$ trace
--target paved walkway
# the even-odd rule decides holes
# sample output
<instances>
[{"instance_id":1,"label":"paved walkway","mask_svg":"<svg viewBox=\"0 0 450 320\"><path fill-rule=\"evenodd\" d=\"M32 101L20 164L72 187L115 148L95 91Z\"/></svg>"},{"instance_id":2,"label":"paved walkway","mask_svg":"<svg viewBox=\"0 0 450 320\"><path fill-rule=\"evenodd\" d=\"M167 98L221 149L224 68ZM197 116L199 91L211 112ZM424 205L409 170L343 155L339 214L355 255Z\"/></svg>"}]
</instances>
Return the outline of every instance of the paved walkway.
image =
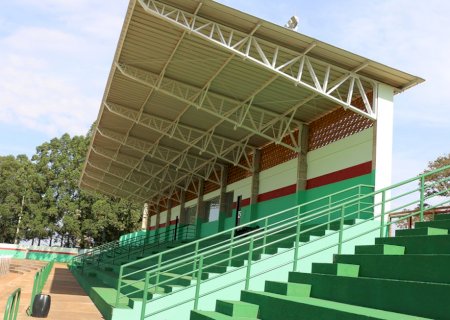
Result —
<instances>
[{"instance_id":1,"label":"paved walkway","mask_svg":"<svg viewBox=\"0 0 450 320\"><path fill-rule=\"evenodd\" d=\"M104 319L91 300L79 285L76 280L68 269L66 264L61 264L55 263L54 268L50 274L42 293L51 295L51 306L49 314L46 319L53 320L69 319L84 320L97 320ZM6 301L10 293L20 286L22 293L20 304L20 308L18 320L33 319L27 316L26 311L30 303L33 281L35 272L29 272L22 275L11 273L5 276L0 276L0 319L2 319Z\"/></svg>"}]
</instances>

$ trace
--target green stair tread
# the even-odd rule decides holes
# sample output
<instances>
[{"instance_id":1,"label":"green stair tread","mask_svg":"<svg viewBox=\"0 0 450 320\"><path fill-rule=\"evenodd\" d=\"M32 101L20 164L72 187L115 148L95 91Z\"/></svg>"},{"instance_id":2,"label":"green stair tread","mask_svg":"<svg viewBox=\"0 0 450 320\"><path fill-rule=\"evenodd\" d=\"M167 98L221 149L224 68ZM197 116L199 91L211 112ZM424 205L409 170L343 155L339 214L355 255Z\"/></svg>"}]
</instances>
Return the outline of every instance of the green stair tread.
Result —
<instances>
[{"instance_id":1,"label":"green stair tread","mask_svg":"<svg viewBox=\"0 0 450 320\"><path fill-rule=\"evenodd\" d=\"M311 289L311 285L298 283L289 282L269 281L265 281L265 287L264 291L267 292L285 295L287 296L308 297L310 296Z\"/></svg>"},{"instance_id":2,"label":"green stair tread","mask_svg":"<svg viewBox=\"0 0 450 320\"><path fill-rule=\"evenodd\" d=\"M420 235L415 236L401 237L396 237L376 238L375 241L376 244L386 244L404 246L405 248L405 254L450 254L450 246L448 245L450 242L450 235L436 235L432 236Z\"/></svg>"},{"instance_id":3,"label":"green stair tread","mask_svg":"<svg viewBox=\"0 0 450 320\"><path fill-rule=\"evenodd\" d=\"M450 214L448 213L446 214L438 214L434 216L434 219L435 221L450 220Z\"/></svg>"},{"instance_id":4,"label":"green stair tread","mask_svg":"<svg viewBox=\"0 0 450 320\"><path fill-rule=\"evenodd\" d=\"M258 318L243 317L239 317L229 316L218 312L212 311L208 311L192 310L190 319L193 320L210 320L208 319L215 320L258 320Z\"/></svg>"},{"instance_id":5,"label":"green stair tread","mask_svg":"<svg viewBox=\"0 0 450 320\"><path fill-rule=\"evenodd\" d=\"M339 263L313 263L312 266L312 273L331 274L341 276L358 277L359 273L359 265L355 264Z\"/></svg>"},{"instance_id":6,"label":"green stair tread","mask_svg":"<svg viewBox=\"0 0 450 320\"><path fill-rule=\"evenodd\" d=\"M397 255L403 255L406 249L402 246L386 244L376 244L374 245L357 245L355 248L355 254L369 254L371 253L376 254L380 254L380 253L388 255L390 254Z\"/></svg>"},{"instance_id":7,"label":"green stair tread","mask_svg":"<svg viewBox=\"0 0 450 320\"><path fill-rule=\"evenodd\" d=\"M436 235L444 235L448 234L448 230L446 229L430 227L424 227L426 228L406 229L402 229L396 230L396 232L395 236L398 237L408 236L419 235L425 235L429 236Z\"/></svg>"},{"instance_id":8,"label":"green stair tread","mask_svg":"<svg viewBox=\"0 0 450 320\"><path fill-rule=\"evenodd\" d=\"M104 287L92 287L91 290L97 293L97 295L103 299L106 303L112 306L115 305L116 301L116 289ZM129 308L128 303L129 299L126 297L121 297L119 300L119 307L122 308Z\"/></svg>"},{"instance_id":9,"label":"green stair tread","mask_svg":"<svg viewBox=\"0 0 450 320\"><path fill-rule=\"evenodd\" d=\"M398 319L406 320L413 319L417 320L422 319L430 319L426 318L402 314L394 312L376 309L353 305L338 302L327 300L320 299L309 297L298 297L286 296L272 293L252 291L247 291L249 292L258 294L277 299L282 299L294 302L315 306L321 308L325 308L358 315L376 319L395 320L400 320Z\"/></svg>"},{"instance_id":10,"label":"green stair tread","mask_svg":"<svg viewBox=\"0 0 450 320\"><path fill-rule=\"evenodd\" d=\"M229 316L238 317L257 318L259 306L245 302L240 301L222 300L216 300L216 311Z\"/></svg>"}]
</instances>

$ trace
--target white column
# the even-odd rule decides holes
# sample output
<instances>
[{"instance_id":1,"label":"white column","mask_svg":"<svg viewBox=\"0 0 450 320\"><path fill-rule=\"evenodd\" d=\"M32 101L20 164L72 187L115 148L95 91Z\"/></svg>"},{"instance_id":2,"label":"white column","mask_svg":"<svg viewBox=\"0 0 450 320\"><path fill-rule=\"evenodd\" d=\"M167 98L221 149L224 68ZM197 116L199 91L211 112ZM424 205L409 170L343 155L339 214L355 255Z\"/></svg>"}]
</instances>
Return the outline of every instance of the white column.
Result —
<instances>
[{"instance_id":1,"label":"white column","mask_svg":"<svg viewBox=\"0 0 450 320\"><path fill-rule=\"evenodd\" d=\"M141 229L143 230L147 230L148 228L148 203L144 203L143 214Z\"/></svg>"},{"instance_id":2,"label":"white column","mask_svg":"<svg viewBox=\"0 0 450 320\"><path fill-rule=\"evenodd\" d=\"M394 92L392 87L383 84L379 84L378 87L376 100L377 104L377 119L375 123L374 134L373 170L375 170L375 190L379 190L389 186L392 184L392 160L393 138L393 119L394 107L393 100ZM381 199L381 195L375 199L376 203L380 203ZM376 209L375 214L377 214L381 212L379 205ZM386 203L385 211L389 210L389 203ZM390 199L390 193L386 193L386 198Z\"/></svg>"}]
</instances>

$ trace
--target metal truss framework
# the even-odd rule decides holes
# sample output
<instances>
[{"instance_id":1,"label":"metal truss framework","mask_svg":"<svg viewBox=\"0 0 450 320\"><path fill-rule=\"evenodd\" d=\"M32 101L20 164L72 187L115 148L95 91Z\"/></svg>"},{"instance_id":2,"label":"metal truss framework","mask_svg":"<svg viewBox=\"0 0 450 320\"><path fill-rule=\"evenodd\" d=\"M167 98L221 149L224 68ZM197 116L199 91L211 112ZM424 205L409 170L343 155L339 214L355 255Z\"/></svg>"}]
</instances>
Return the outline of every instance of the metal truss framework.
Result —
<instances>
[{"instance_id":1,"label":"metal truss framework","mask_svg":"<svg viewBox=\"0 0 450 320\"><path fill-rule=\"evenodd\" d=\"M165 78L158 83L158 75L124 64L117 64L118 70L124 75L140 83L148 86L189 105L213 115L238 127L245 129L272 142L276 143L294 151L298 153L298 148L294 136L291 137L293 145L285 143L281 140L288 134L291 135L298 127L302 123L294 120L295 111L287 117L265 109L259 108L252 108L253 95L248 103L214 93L210 91L210 85L204 88L200 88L185 84L181 82Z\"/></svg>"},{"instance_id":2,"label":"metal truss framework","mask_svg":"<svg viewBox=\"0 0 450 320\"><path fill-rule=\"evenodd\" d=\"M183 181L186 188L191 184L195 177L220 185L220 175L222 167L215 162L215 159L206 160L206 159L189 155L187 151L183 152L159 145L157 145L132 137L114 131L109 129L101 129L97 128L98 133L106 138L131 148L143 154L143 158L139 161L140 165L139 170L142 171L142 167L144 156L148 156L156 159L166 164L147 181L143 185L143 187L157 179L161 182L165 181L166 188L161 189L161 191L170 188L176 188L177 184Z\"/></svg>"},{"instance_id":3,"label":"metal truss framework","mask_svg":"<svg viewBox=\"0 0 450 320\"><path fill-rule=\"evenodd\" d=\"M158 191L162 190L163 186L161 183L161 178L157 174L165 168L154 163L149 163L146 161L141 161L141 159L133 157L120 154L114 159L115 152L98 146L93 146L92 149L93 152L98 155L128 168L128 169L133 170L137 173L148 177L143 180L146 181L151 178L155 178L154 182L157 186L159 181L159 187L157 187ZM188 189L184 185L180 184L176 184L175 182L179 177L175 175L177 171L171 172L169 170L168 177L169 184L172 183L180 190L196 194L196 193ZM128 179L135 183L143 184L139 178L135 180L133 174ZM162 194L165 196L170 196L166 194ZM173 200L179 200L177 197Z\"/></svg>"},{"instance_id":4,"label":"metal truss framework","mask_svg":"<svg viewBox=\"0 0 450 320\"><path fill-rule=\"evenodd\" d=\"M108 102L103 104L109 111L121 117L132 121L136 123L187 145L198 150L200 154L206 153L212 156L249 171L252 171L252 167L247 164L247 162L239 163L242 158L247 157L254 152L254 148L247 145L250 137L246 137L243 142L237 142L233 140L216 135L213 128L206 132L180 123L179 118L175 121L171 121L157 116L136 111L124 106Z\"/></svg>"},{"instance_id":5,"label":"metal truss framework","mask_svg":"<svg viewBox=\"0 0 450 320\"><path fill-rule=\"evenodd\" d=\"M264 68L288 80L294 84L305 88L343 107L372 120L376 120L376 105L375 101L370 102L366 92L376 90L377 82L373 80L344 69L308 56L304 53L300 54L292 50L258 38L252 34L248 34L220 24L191 13L166 5L155 0L138 0L143 9L148 13L198 37L208 41L213 44ZM237 109L235 114L230 114L230 119L234 116L238 126L243 115L251 108L251 101ZM363 100L363 110L351 103L359 97ZM207 91L199 97L200 107L202 106L207 94Z\"/></svg>"}]
</instances>

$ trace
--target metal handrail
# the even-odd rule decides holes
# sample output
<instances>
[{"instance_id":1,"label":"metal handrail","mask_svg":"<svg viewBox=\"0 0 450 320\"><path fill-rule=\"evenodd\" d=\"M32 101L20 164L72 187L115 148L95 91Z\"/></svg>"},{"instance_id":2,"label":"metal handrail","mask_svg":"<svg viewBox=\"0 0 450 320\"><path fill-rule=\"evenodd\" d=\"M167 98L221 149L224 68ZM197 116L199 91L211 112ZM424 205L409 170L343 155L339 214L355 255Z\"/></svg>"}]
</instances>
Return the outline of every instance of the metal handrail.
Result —
<instances>
[{"instance_id":1,"label":"metal handrail","mask_svg":"<svg viewBox=\"0 0 450 320\"><path fill-rule=\"evenodd\" d=\"M121 290L126 287L130 287L135 283L139 282L139 280L122 284L124 278L137 273L151 269L156 270L160 270L164 263L166 263L180 261L180 258L186 257L188 259L192 259L192 252L182 255L176 253L193 246L195 246L195 254L205 250L201 248L201 245L207 243L207 241L220 238L222 236L231 236L231 240L227 240L211 245L214 247L225 245L229 242L233 243L235 238L238 239L241 237L235 237L234 232L242 227L254 225L260 222L264 222L264 230L271 229L273 228L273 224L269 225L269 220L280 217L280 216L293 210L311 207L325 200L326 204L303 213L302 215L309 215L320 209L327 208L329 214L333 201L334 197L354 191L355 193L349 197L336 201L339 203L348 199L360 196L364 187L373 190L373 186L362 184L360 185L354 186L326 196L321 197L300 205L292 207L253 221L249 222L228 230L220 232L214 235L194 241L188 244L182 245L172 249L166 250L163 252L149 257L125 264L120 267L119 276L117 287L116 305L117 307L121 296L128 296L134 293L121 294ZM125 273L126 268L130 268L134 265L142 263L151 259L157 259L159 263L140 270L136 270L129 273ZM176 257L163 262L162 255L176 254ZM293 215L289 215L287 220L291 219ZM136 292L142 291L141 289Z\"/></svg>"},{"instance_id":2,"label":"metal handrail","mask_svg":"<svg viewBox=\"0 0 450 320\"><path fill-rule=\"evenodd\" d=\"M386 236L387 228L391 223L385 221L388 214L416 204L419 210L411 215L419 215L421 221L423 221L424 212L449 203L450 199L440 202L436 205L425 207L425 201L438 198L443 192L427 195L425 190L430 184L425 185L425 178L430 175L450 169L450 165L440 169L425 173L421 175L368 194L360 195L355 199L342 202L308 216L301 214L302 205L296 206L290 209L296 209L296 219L278 226L284 230L291 228L295 225L297 231L286 237L295 238L294 248L289 250L294 251L293 259L287 263L292 263L294 272L298 267L298 261L305 256L299 257L299 250L304 245L300 243L300 236L314 229L326 228L332 223L337 222L340 229L332 233L334 235L338 234L338 241L328 247L337 247L337 252L341 253L343 243L358 238L376 230L380 231L380 237ZM193 275L197 278L196 284L190 286L196 286L196 295L188 301L194 301L194 309L198 306L200 284L209 280L201 280L202 271L213 265L217 265L218 261L214 261L209 265L205 263L205 258L211 257L212 253L221 254L228 251L230 255L222 260L229 262L237 257L246 257L247 261L247 276L240 282L244 282L247 289L251 278L251 265L258 262L252 262L254 250L261 250L282 240L271 241L267 238L276 233L276 230L269 228L266 223L264 230L256 231L234 241L234 232L231 233L231 241L218 247L213 245L213 251L209 250L199 252L199 241L196 242L194 253L188 258L164 265L162 263L162 254L151 256L159 261L154 269L145 268L140 270L145 273L144 290L138 290L133 293L142 292L142 301L147 301L149 290L165 284L178 278ZM345 240L343 237L345 220L357 216L363 211L373 210L373 216L368 221L379 220L381 225ZM187 265L194 266L190 271L166 280L160 281L161 274ZM419 182L419 187L396 196L387 198L393 190L413 182ZM305 230L299 228L306 223L322 218L332 217L331 213L340 211L340 215L325 222ZM399 199L406 201L394 209L387 210L386 207ZM123 273L123 268L121 268L118 289L116 298L128 295L120 293L121 284ZM413 201L405 200L404 197L408 198L414 192L419 192L420 199ZM146 315L146 303L142 303L141 320L153 314ZM238 246L244 247L244 251L236 253L232 251ZM352 228L368 222L366 219L347 228ZM366 199L364 209L359 205ZM438 182L449 181L449 176ZM356 210L347 211L352 207L356 207ZM263 244L255 244L259 239ZM332 236L328 234L323 237ZM323 248L317 251L325 250Z\"/></svg>"},{"instance_id":3,"label":"metal handrail","mask_svg":"<svg viewBox=\"0 0 450 320\"><path fill-rule=\"evenodd\" d=\"M402 218L407 219L411 216L418 215L421 221L425 212L450 203L450 198L434 205L425 207L425 201L437 198L445 192L440 192L430 195L425 194L425 180L426 176L450 169L450 166L442 168L402 182L350 201L337 205L329 210L341 209L341 216L336 218L330 222L339 222L340 226L339 230L322 237L329 237L338 234L339 241L299 258L299 250L305 244L300 244L299 238L302 233L328 225L330 221L296 233L273 242L255 246L256 240L266 239L269 229L261 233L256 232L251 236L229 245L216 248L216 253L224 252L239 245L248 245L248 250L225 258L221 261L215 261L210 265L215 265L239 257L247 257L247 265L227 272L225 274L234 272L238 269L247 268L246 277L235 283L245 282L245 289L249 287L250 279L276 268L293 263L293 270L297 270L299 260L311 255L330 248L338 246L338 253L341 253L343 243L353 240L372 232L379 230L381 238L387 236L388 226L396 222L385 222L385 218L392 213L412 205L417 205L418 210ZM198 266L194 264L193 270L164 281L159 281L160 274L187 265L183 260L179 264L173 263L169 266L163 266L159 269L146 271L145 278L144 290L140 290L143 294L143 301L147 301L148 290L166 284L175 279L191 275L196 275L196 283L182 290L196 286L196 293L193 298L177 303L177 305L194 300L194 309L198 307L199 298L221 289L220 288L200 295L199 290L202 283L210 281L212 279L201 280L201 273L209 266L204 263L206 257L211 257L212 251L198 253L196 251L190 262L198 262ZM251 275L251 266L261 261L252 261L253 252L264 248L274 243L295 237L295 246L287 251L294 251L294 258L290 261L279 266ZM373 216L369 221L379 220L380 225L344 240L343 236L345 218L354 217L355 212L344 213L349 206L359 206L360 199L374 199L369 209L379 209L379 213ZM420 181L419 187L412 190L420 192L420 199L415 201L408 201L390 210L386 210L386 204L410 195L412 192L406 192L388 199L386 197L390 191L415 181ZM146 303L142 304L141 319L166 310L161 310L145 315ZM305 217L300 218L300 210L298 210L296 223L298 231L302 222L306 222ZM354 224L347 228L352 228L369 222L365 220ZM449 181L449 176L436 183ZM328 216L328 212L322 212L322 217ZM162 298L161 296L153 299L156 300ZM214 278L222 277L224 273ZM166 308L174 308L173 305ZM156 278L156 281L149 281Z\"/></svg>"},{"instance_id":4,"label":"metal handrail","mask_svg":"<svg viewBox=\"0 0 450 320\"><path fill-rule=\"evenodd\" d=\"M112 261L113 263L115 259L125 256L129 256L134 253L140 251L144 252L149 247L147 246L154 247L173 241L160 242L161 238L165 239L171 234L175 237L177 234L182 236L188 234L185 232L180 232L184 229L188 229L192 227L192 225L179 226L178 230L166 230L165 232L152 235L149 237L147 233L131 239L121 240L123 241L117 240L95 248L95 250L78 255L73 258L70 263L71 266L77 265L81 265L83 273L87 264L90 262L95 265L99 266L105 255L113 254Z\"/></svg>"},{"instance_id":5,"label":"metal handrail","mask_svg":"<svg viewBox=\"0 0 450 320\"><path fill-rule=\"evenodd\" d=\"M32 289L30 305L28 309L28 313L32 316L32 309L36 295L41 294L47 280L52 269L54 265L54 260L52 260L48 263L38 271L36 273L34 278L33 289Z\"/></svg>"},{"instance_id":6,"label":"metal handrail","mask_svg":"<svg viewBox=\"0 0 450 320\"><path fill-rule=\"evenodd\" d=\"M11 293L7 300L3 320L16 320L17 318L20 303L21 289L19 288L17 289Z\"/></svg>"}]
</instances>

